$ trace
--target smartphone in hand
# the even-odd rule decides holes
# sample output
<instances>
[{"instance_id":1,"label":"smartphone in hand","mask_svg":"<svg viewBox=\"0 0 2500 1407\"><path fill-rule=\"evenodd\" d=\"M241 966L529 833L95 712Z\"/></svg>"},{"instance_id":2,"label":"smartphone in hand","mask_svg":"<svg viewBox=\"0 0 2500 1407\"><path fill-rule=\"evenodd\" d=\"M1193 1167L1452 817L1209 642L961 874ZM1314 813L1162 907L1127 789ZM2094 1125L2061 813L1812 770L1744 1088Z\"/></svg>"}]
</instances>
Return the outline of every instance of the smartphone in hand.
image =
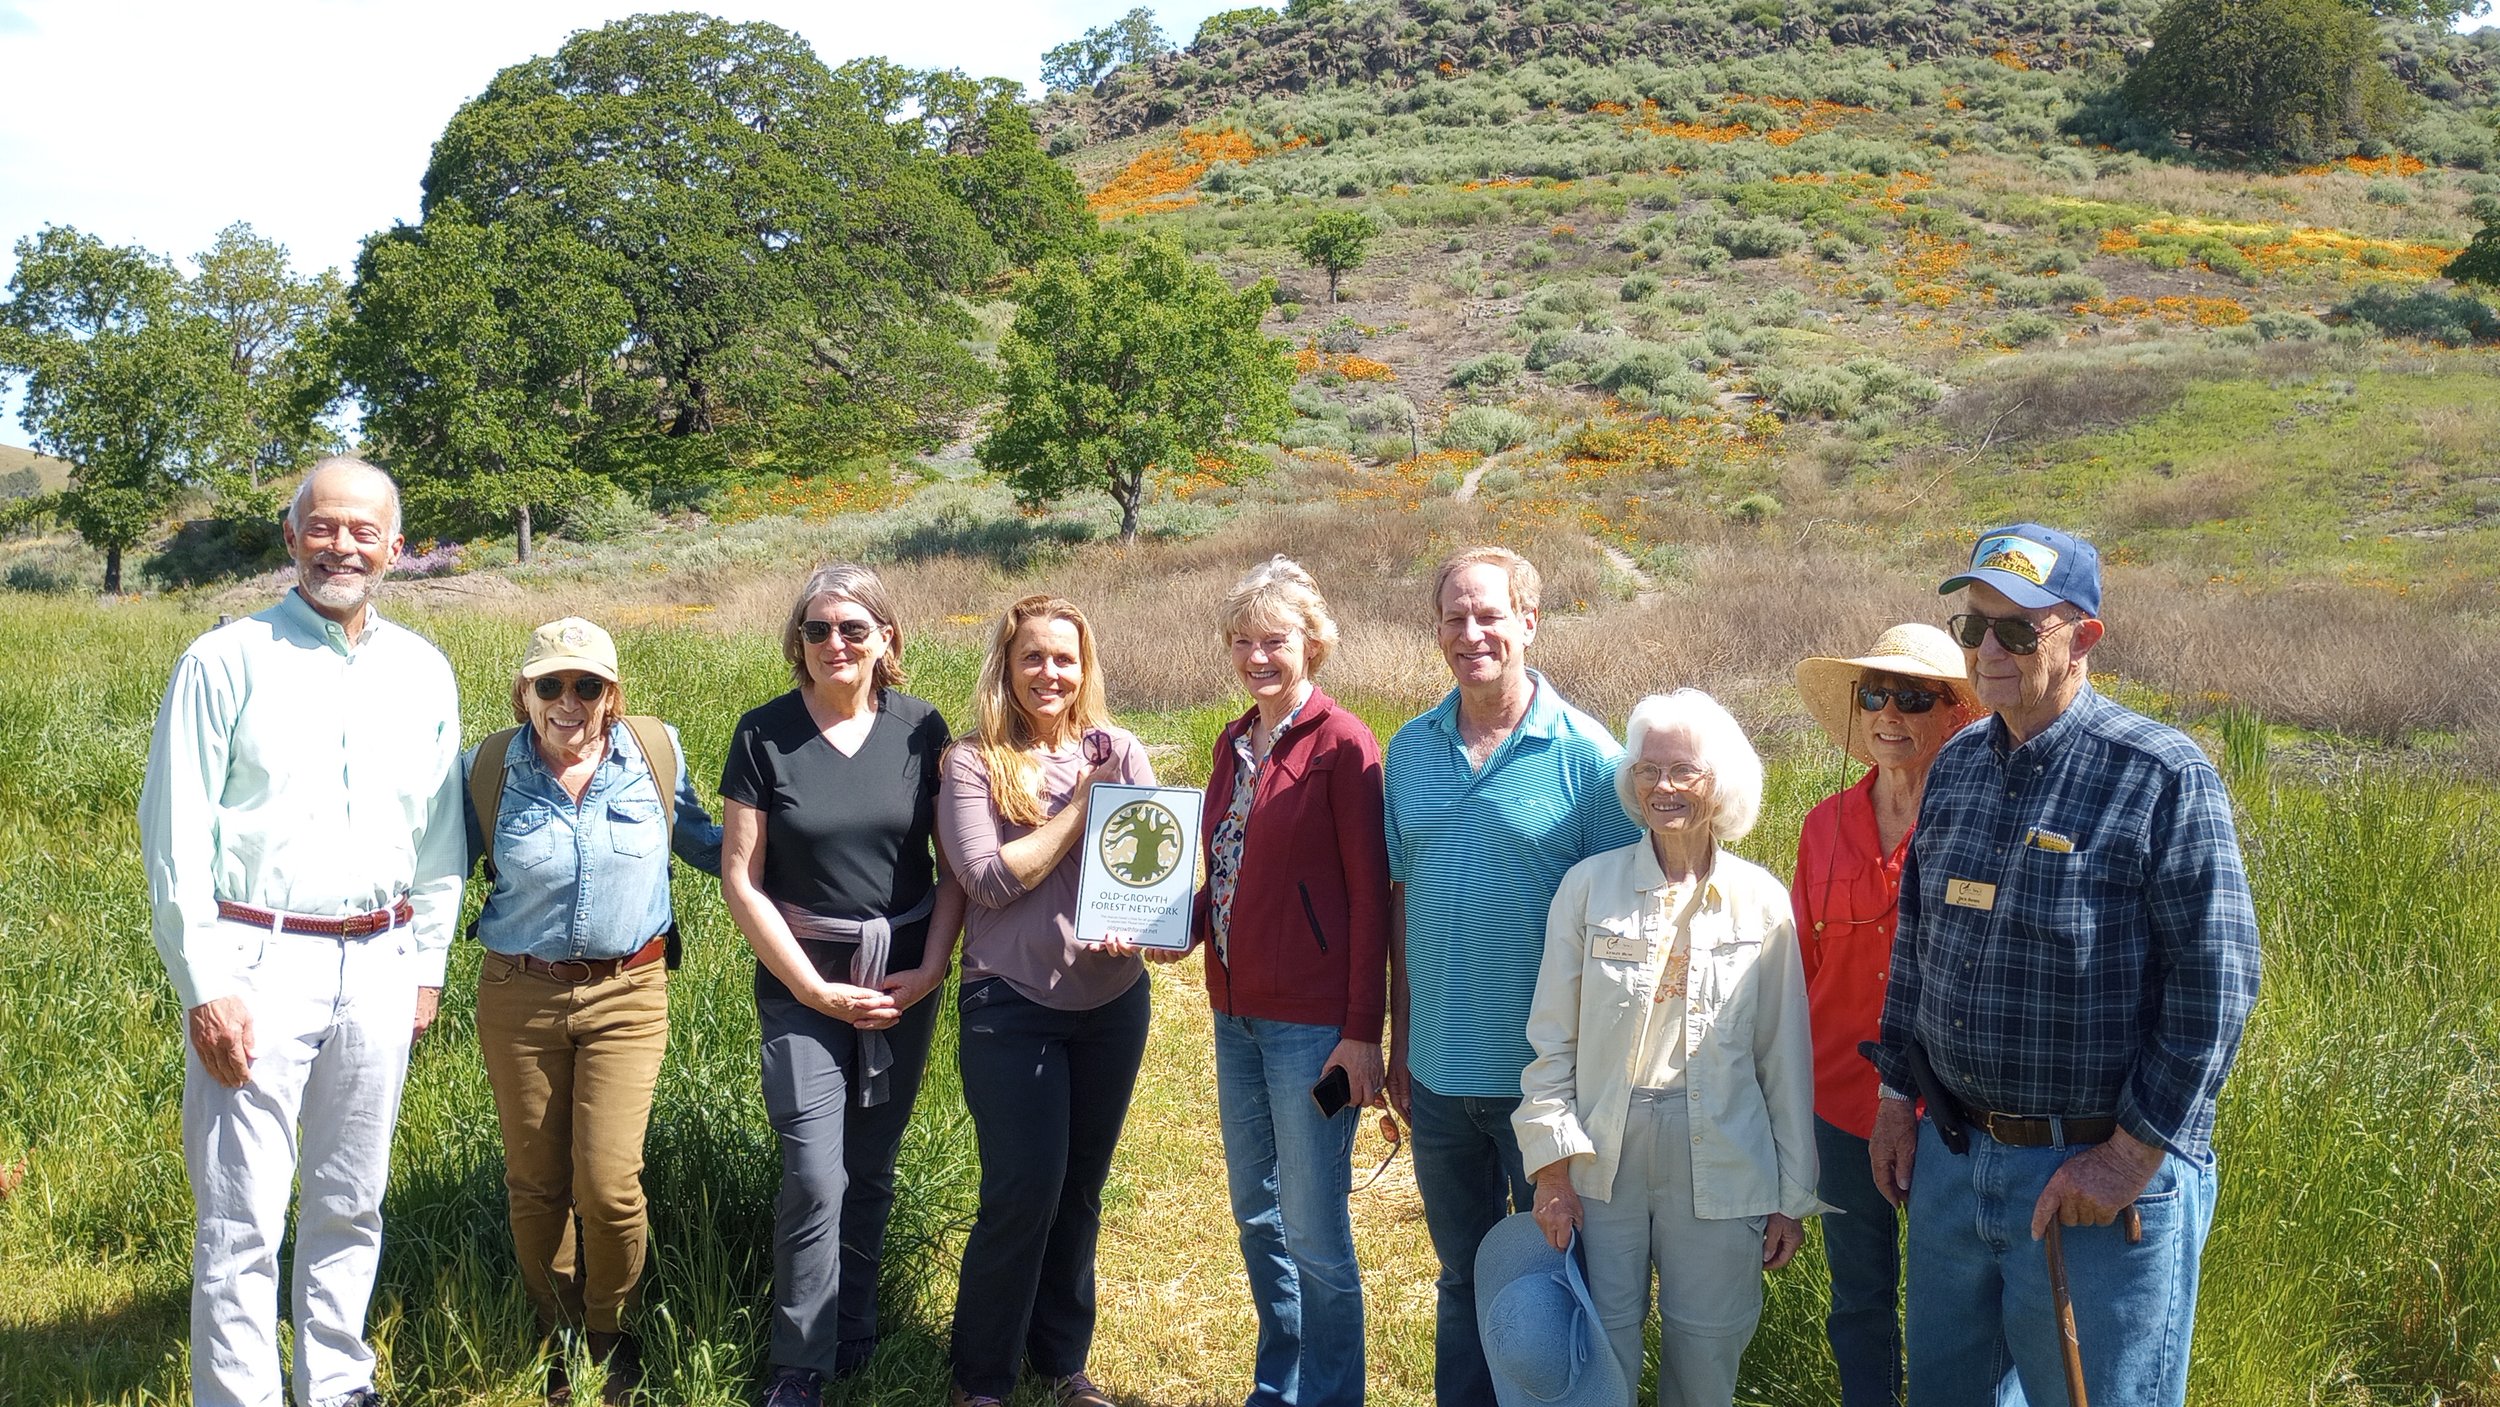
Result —
<instances>
[{"instance_id":1,"label":"smartphone in hand","mask_svg":"<svg viewBox=\"0 0 2500 1407\"><path fill-rule=\"evenodd\" d=\"M1330 1067L1309 1092L1323 1118L1332 1118L1348 1107L1351 1101L1350 1077L1342 1065Z\"/></svg>"}]
</instances>

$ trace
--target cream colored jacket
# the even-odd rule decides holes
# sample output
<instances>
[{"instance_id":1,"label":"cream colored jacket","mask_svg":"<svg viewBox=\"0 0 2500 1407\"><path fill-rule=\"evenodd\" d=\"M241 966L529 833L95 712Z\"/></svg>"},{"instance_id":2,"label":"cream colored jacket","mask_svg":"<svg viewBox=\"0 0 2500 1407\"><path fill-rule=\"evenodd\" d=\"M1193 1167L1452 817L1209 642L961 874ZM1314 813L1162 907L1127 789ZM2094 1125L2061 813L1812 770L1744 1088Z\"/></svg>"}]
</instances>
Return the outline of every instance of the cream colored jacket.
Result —
<instances>
[{"instance_id":1,"label":"cream colored jacket","mask_svg":"<svg viewBox=\"0 0 2500 1407\"><path fill-rule=\"evenodd\" d=\"M1801 956L1788 894L1769 872L1720 848L1691 923L1686 1009L1684 1093L1690 1118L1696 1217L1722 1220L1781 1213L1800 1219L1829 1209L1815 1194L1818 1172L1812 1121L1812 1058ZM1674 938L1665 877L1647 839L1585 859L1566 875L1550 908L1546 943L1526 1032L1535 1057L1522 1075L1523 1099L1512 1120L1529 1172L1568 1158L1573 1186L1583 1196L1610 1200L1627 1123L1635 1062L1645 1023L1666 1008L1653 1002L1661 952Z\"/></svg>"}]
</instances>

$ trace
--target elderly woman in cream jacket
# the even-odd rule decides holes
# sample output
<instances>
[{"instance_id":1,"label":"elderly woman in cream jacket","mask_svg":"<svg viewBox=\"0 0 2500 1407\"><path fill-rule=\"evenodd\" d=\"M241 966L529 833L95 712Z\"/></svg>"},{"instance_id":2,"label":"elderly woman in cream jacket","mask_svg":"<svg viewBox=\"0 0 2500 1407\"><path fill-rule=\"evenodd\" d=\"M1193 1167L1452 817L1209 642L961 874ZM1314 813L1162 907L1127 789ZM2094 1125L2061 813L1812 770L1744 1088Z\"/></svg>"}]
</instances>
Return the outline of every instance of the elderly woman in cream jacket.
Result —
<instances>
[{"instance_id":1,"label":"elderly woman in cream jacket","mask_svg":"<svg viewBox=\"0 0 2500 1407\"><path fill-rule=\"evenodd\" d=\"M1818 1213L1811 1049L1802 965L1788 894L1774 875L1721 847L1749 831L1760 810L1763 766L1737 722L1708 695L1689 689L1643 699L1631 715L1617 786L1623 805L1649 832L1640 842L1586 859L1567 874L1553 903L1527 1035L1535 1052L1513 1120L1527 1167L1534 1171L1536 1221L1558 1248L1579 1228L1592 1296L1627 1381L1638 1383L1653 1269L1661 1269L1659 1407L1729 1407L1741 1357L1761 1317L1763 1271L1786 1265L1802 1243L1802 1217Z\"/></svg>"}]
</instances>

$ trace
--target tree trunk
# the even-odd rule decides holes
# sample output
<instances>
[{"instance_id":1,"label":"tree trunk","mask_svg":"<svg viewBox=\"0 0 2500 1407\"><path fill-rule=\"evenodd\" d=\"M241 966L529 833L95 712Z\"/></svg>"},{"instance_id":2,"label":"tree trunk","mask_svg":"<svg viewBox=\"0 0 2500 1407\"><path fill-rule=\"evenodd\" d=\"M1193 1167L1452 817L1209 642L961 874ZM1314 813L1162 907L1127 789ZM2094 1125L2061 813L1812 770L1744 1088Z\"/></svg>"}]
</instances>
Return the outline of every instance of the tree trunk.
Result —
<instances>
[{"instance_id":1,"label":"tree trunk","mask_svg":"<svg viewBox=\"0 0 2500 1407\"><path fill-rule=\"evenodd\" d=\"M1339 300L1338 293L1339 271L1332 267L1327 270L1328 280L1328 298L1331 305L1336 304Z\"/></svg>"},{"instance_id":2,"label":"tree trunk","mask_svg":"<svg viewBox=\"0 0 2500 1407\"><path fill-rule=\"evenodd\" d=\"M531 508L526 502L518 507L515 518L516 530L516 564L525 565L530 561L532 548L532 519Z\"/></svg>"},{"instance_id":3,"label":"tree trunk","mask_svg":"<svg viewBox=\"0 0 2500 1407\"><path fill-rule=\"evenodd\" d=\"M107 546L103 590L106 595L117 595L121 593L123 548L118 544Z\"/></svg>"},{"instance_id":4,"label":"tree trunk","mask_svg":"<svg viewBox=\"0 0 2500 1407\"><path fill-rule=\"evenodd\" d=\"M1114 496L1122 510L1122 518L1120 540L1123 547L1134 546L1139 526L1139 508L1143 494L1143 470L1131 475L1124 475L1114 483Z\"/></svg>"}]
</instances>

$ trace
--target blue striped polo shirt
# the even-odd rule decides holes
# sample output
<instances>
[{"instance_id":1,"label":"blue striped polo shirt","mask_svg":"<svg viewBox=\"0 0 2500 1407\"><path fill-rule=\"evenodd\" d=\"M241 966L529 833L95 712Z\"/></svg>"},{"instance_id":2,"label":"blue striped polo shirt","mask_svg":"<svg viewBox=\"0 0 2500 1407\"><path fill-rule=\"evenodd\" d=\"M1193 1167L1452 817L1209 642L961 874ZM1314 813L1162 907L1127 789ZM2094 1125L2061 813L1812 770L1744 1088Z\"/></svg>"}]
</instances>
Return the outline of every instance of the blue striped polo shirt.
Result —
<instances>
[{"instance_id":1,"label":"blue striped polo shirt","mask_svg":"<svg viewBox=\"0 0 2500 1407\"><path fill-rule=\"evenodd\" d=\"M1405 887L1405 969L1411 1010L1404 1046L1410 1072L1433 1092L1454 1097L1517 1098L1531 1051L1524 1032L1542 954L1549 907L1565 873L1583 858L1632 843L1642 833L1621 807L1614 785L1620 745L1603 726L1562 699L1543 676L1531 670L1534 690L1526 717L1479 771L1470 768L1457 730L1458 693L1399 728L1385 752L1386 832L1392 879Z\"/></svg>"}]
</instances>

